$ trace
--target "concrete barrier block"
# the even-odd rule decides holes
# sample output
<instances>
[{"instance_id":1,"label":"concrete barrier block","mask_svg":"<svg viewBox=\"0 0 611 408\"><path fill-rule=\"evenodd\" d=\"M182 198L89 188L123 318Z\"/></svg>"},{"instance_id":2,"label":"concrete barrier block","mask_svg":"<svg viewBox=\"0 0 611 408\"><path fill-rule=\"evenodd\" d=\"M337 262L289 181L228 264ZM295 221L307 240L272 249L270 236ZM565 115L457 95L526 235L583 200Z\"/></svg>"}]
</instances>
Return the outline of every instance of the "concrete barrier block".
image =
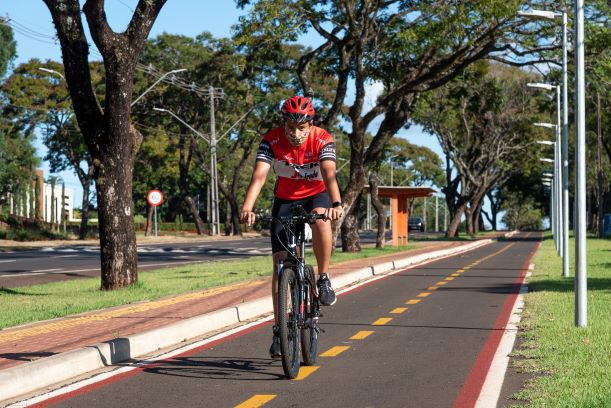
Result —
<instances>
[{"instance_id":1,"label":"concrete barrier block","mask_svg":"<svg viewBox=\"0 0 611 408\"><path fill-rule=\"evenodd\" d=\"M132 358L148 354L163 348L171 346L182 342L188 339L200 336L223 328L230 325L239 323L236 308L227 308L188 319L173 324L130 336L128 337L130 350L130 354Z\"/></svg>"},{"instance_id":2,"label":"concrete barrier block","mask_svg":"<svg viewBox=\"0 0 611 408\"><path fill-rule=\"evenodd\" d=\"M10 399L41 389L70 378L78 376L90 371L96 370L104 366L99 352L94 348L82 348L59 354L21 365L0 371L0 398L4 400Z\"/></svg>"},{"instance_id":3,"label":"concrete barrier block","mask_svg":"<svg viewBox=\"0 0 611 408\"><path fill-rule=\"evenodd\" d=\"M252 301L246 302L241 304L236 307L237 311L238 320L241 322L266 314L273 312L273 306L272 299L271 295L269 296Z\"/></svg>"},{"instance_id":4,"label":"concrete barrier block","mask_svg":"<svg viewBox=\"0 0 611 408\"><path fill-rule=\"evenodd\" d=\"M335 290L351 285L357 282L371 278L373 275L373 271L372 267L365 267L346 274L335 276L331 276L332 284Z\"/></svg>"},{"instance_id":5,"label":"concrete barrier block","mask_svg":"<svg viewBox=\"0 0 611 408\"><path fill-rule=\"evenodd\" d=\"M395 269L394 262L390 261L392 262L387 262L379 264L372 266L372 269L373 275L380 275L386 273Z\"/></svg>"}]
</instances>

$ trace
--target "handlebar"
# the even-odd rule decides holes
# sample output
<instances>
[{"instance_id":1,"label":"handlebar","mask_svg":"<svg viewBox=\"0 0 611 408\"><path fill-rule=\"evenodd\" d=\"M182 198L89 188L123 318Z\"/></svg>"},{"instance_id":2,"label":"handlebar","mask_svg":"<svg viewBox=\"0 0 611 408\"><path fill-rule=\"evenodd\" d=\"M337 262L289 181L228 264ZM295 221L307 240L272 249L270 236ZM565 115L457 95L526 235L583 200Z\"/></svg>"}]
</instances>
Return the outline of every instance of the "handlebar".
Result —
<instances>
[{"instance_id":1,"label":"handlebar","mask_svg":"<svg viewBox=\"0 0 611 408\"><path fill-rule=\"evenodd\" d=\"M318 214L314 213L312 214L307 214L286 216L282 216L278 217L268 216L256 215L255 222L266 222L277 221L283 224L292 223L306 223L313 222L317 220L325 220L326 216L323 214Z\"/></svg>"}]
</instances>

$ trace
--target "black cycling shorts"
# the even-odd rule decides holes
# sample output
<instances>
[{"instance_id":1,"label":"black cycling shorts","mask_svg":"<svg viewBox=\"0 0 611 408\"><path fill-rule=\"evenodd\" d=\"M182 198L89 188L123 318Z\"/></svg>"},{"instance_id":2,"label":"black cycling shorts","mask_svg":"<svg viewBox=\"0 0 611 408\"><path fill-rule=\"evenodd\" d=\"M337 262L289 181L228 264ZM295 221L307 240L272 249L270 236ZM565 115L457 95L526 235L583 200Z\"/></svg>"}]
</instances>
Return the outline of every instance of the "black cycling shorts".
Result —
<instances>
[{"instance_id":1,"label":"black cycling shorts","mask_svg":"<svg viewBox=\"0 0 611 408\"><path fill-rule=\"evenodd\" d=\"M316 208L331 208L331 202L327 191L322 192L317 194L300 200L286 200L275 197L274 200L272 210L272 217L278 217L291 215L291 208L296 205L301 205L307 213L311 213ZM273 253L285 251L288 244L288 235L283 226L280 222L273 221L270 228L272 248Z\"/></svg>"}]
</instances>

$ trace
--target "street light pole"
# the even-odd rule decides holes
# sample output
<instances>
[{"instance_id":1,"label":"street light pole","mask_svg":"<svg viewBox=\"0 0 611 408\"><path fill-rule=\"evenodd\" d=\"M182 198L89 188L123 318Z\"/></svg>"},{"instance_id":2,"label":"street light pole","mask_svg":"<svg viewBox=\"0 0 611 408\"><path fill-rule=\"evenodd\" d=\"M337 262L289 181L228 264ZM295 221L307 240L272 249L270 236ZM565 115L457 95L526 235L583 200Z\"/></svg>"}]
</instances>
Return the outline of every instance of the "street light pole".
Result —
<instances>
[{"instance_id":1,"label":"street light pole","mask_svg":"<svg viewBox=\"0 0 611 408\"><path fill-rule=\"evenodd\" d=\"M562 202L563 234L564 238L563 245L563 277L568 279L569 275L569 191L568 193L569 183L568 138L568 113L569 109L568 100L568 65L567 52L568 48L567 33L567 25L568 21L567 12L562 12L563 46L563 61L562 70L563 84L562 88L563 94L563 103L562 140L561 144L562 150Z\"/></svg>"},{"instance_id":2,"label":"street light pole","mask_svg":"<svg viewBox=\"0 0 611 408\"><path fill-rule=\"evenodd\" d=\"M160 77L156 81L131 103L131 106L133 106L145 95L151 90L160 82L164 79L169 75L177 73L186 71L185 67L180 69L178 69L167 72Z\"/></svg>"},{"instance_id":3,"label":"street light pole","mask_svg":"<svg viewBox=\"0 0 611 408\"><path fill-rule=\"evenodd\" d=\"M219 235L220 231L219 212L218 181L217 167L216 144L215 116L214 107L215 89L211 86L209 87L210 107L210 141L211 163L212 194L212 213L213 235Z\"/></svg>"},{"instance_id":4,"label":"street light pole","mask_svg":"<svg viewBox=\"0 0 611 408\"><path fill-rule=\"evenodd\" d=\"M568 102L568 60L567 56L568 48L567 30L568 22L568 16L566 11L558 12L532 9L518 12L518 15L529 18L537 18L554 19L557 17L562 17L562 63L563 111L561 152L562 172L562 226L563 246L562 250L563 258L563 277L568 278L569 274L569 252L568 248L569 240L569 194L568 190L569 184L568 179L569 175L568 160L568 113L569 109ZM574 231L576 232L575 224Z\"/></svg>"},{"instance_id":5,"label":"street light pole","mask_svg":"<svg viewBox=\"0 0 611 408\"><path fill-rule=\"evenodd\" d=\"M586 157L585 132L585 64L584 29L584 0L575 0L575 64L576 103L575 110L576 144L575 158L576 174L576 213L574 229L575 233L575 323L578 327L587 327L587 280L586 257L586 176L585 161Z\"/></svg>"}]
</instances>

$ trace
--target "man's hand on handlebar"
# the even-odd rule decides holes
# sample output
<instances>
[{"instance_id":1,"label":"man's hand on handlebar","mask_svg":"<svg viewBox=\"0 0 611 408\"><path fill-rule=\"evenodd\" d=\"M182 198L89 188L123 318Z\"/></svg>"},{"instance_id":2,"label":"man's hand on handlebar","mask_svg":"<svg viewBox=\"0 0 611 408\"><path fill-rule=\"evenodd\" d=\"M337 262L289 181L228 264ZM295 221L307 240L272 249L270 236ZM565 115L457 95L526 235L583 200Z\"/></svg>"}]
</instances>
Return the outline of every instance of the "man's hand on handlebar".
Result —
<instances>
[{"instance_id":1,"label":"man's hand on handlebar","mask_svg":"<svg viewBox=\"0 0 611 408\"><path fill-rule=\"evenodd\" d=\"M325 215L327 219L332 220L339 220L343 214L343 209L342 205L341 206L329 208L325 211Z\"/></svg>"},{"instance_id":2,"label":"man's hand on handlebar","mask_svg":"<svg viewBox=\"0 0 611 408\"><path fill-rule=\"evenodd\" d=\"M241 220L244 224L245 223L250 226L254 224L256 219L256 215L253 211L243 210L242 209L241 216Z\"/></svg>"}]
</instances>

